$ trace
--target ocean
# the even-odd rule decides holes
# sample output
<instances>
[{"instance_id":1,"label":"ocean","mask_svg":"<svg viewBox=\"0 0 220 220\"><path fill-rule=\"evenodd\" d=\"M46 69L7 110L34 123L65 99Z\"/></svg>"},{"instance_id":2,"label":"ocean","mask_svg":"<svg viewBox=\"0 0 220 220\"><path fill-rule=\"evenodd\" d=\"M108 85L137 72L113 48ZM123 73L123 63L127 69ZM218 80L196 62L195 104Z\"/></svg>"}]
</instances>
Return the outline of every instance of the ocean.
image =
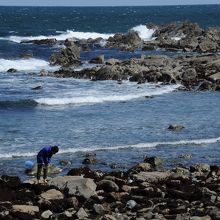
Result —
<instances>
[{"instance_id":1,"label":"ocean","mask_svg":"<svg viewBox=\"0 0 220 220\"><path fill-rule=\"evenodd\" d=\"M195 92L177 91L178 85L138 84L125 81L120 85L113 81L95 81L64 78L41 77L39 73L41 69L52 70L57 70L60 66L50 66L48 60L51 54L60 50L60 45L51 46L45 45L21 44L22 40L42 39L50 37L62 40L73 36L80 39L101 37L105 39L118 32L124 33L131 29L137 30L142 38L148 39L152 37L153 31L143 26L147 23L161 24L170 22L187 20L198 23L202 27L206 28L220 25L220 5L205 5L201 6L126 7L0 7L0 174L17 175L24 179L28 177L24 174L25 161L36 161L36 154L44 145L60 145L60 152L51 159L55 165L59 167L59 161L64 159L72 161L72 166L64 168L64 173L72 168L81 166L86 152L95 152L100 163L91 166L92 169L111 170L112 166L118 169L126 169L139 162L143 161L144 156L161 156L164 160L167 168L178 162L187 165L198 163L220 164L220 156L220 96L219 92ZM82 68L90 66L87 61L103 53L106 59L114 57L122 60L134 57L140 57L143 53L147 55L156 54L172 56L182 55L182 53L170 52L162 50L148 51L122 52L115 49L105 49L97 47L88 52L81 52ZM178 132L168 131L168 126L175 123L182 125L186 128ZM178 157L183 154L192 154L192 160L183 160ZM20 58L21 54L32 53L34 58L26 59ZM14 68L19 71L15 73L6 73L9 68ZM37 86L42 86L43 90L31 90Z\"/></svg>"}]
</instances>

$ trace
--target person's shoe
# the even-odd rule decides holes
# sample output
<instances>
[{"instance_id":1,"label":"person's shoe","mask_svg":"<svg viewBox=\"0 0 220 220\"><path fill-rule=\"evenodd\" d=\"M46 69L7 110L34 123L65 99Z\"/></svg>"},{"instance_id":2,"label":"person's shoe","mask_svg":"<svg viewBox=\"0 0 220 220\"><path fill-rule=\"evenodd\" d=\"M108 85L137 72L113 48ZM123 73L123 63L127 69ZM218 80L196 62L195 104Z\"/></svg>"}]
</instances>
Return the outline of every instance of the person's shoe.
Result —
<instances>
[{"instance_id":1,"label":"person's shoe","mask_svg":"<svg viewBox=\"0 0 220 220\"><path fill-rule=\"evenodd\" d=\"M45 184L47 184L48 180L46 179L44 179L43 182Z\"/></svg>"}]
</instances>

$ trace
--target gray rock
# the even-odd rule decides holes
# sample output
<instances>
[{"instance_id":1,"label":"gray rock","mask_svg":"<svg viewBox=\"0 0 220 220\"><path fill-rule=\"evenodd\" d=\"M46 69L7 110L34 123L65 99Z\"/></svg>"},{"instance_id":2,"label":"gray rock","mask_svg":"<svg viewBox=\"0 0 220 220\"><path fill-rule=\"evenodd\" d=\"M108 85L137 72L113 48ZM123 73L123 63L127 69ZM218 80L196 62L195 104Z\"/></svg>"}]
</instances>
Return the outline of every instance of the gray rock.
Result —
<instances>
[{"instance_id":1,"label":"gray rock","mask_svg":"<svg viewBox=\"0 0 220 220\"><path fill-rule=\"evenodd\" d=\"M197 47L199 42L198 41L197 37L193 36L192 37L188 37L182 38L179 42L180 47L186 51L192 51L196 50Z\"/></svg>"},{"instance_id":2,"label":"gray rock","mask_svg":"<svg viewBox=\"0 0 220 220\"><path fill-rule=\"evenodd\" d=\"M82 208L80 208L78 212L76 214L77 218L80 219L84 219L88 217L88 215L84 209Z\"/></svg>"},{"instance_id":3,"label":"gray rock","mask_svg":"<svg viewBox=\"0 0 220 220\"><path fill-rule=\"evenodd\" d=\"M152 167L150 163L138 163L134 168L133 166L132 170L141 171L148 171L152 169Z\"/></svg>"},{"instance_id":4,"label":"gray rock","mask_svg":"<svg viewBox=\"0 0 220 220\"><path fill-rule=\"evenodd\" d=\"M190 168L190 171L193 172L210 172L210 165L209 164L205 164L201 163L201 164L192 165Z\"/></svg>"},{"instance_id":5,"label":"gray rock","mask_svg":"<svg viewBox=\"0 0 220 220\"><path fill-rule=\"evenodd\" d=\"M61 190L67 189L69 195L80 195L87 199L96 194L96 185L92 179L87 178L83 178L79 176L61 176L53 178L49 181L49 185L58 187Z\"/></svg>"},{"instance_id":6,"label":"gray rock","mask_svg":"<svg viewBox=\"0 0 220 220\"><path fill-rule=\"evenodd\" d=\"M51 189L47 191L42 193L40 196L44 199L49 200L63 199L64 197L64 195L59 191L55 189Z\"/></svg>"},{"instance_id":7,"label":"gray rock","mask_svg":"<svg viewBox=\"0 0 220 220\"><path fill-rule=\"evenodd\" d=\"M53 65L60 65L64 67L73 66L77 66L81 63L80 60L80 49L74 42L70 40L66 40L65 43L66 48L62 49L60 53L56 54L53 54L50 58L50 64Z\"/></svg>"},{"instance_id":8,"label":"gray rock","mask_svg":"<svg viewBox=\"0 0 220 220\"><path fill-rule=\"evenodd\" d=\"M102 180L97 183L98 189L102 189L107 192L115 192L119 191L119 186L114 182L110 180Z\"/></svg>"},{"instance_id":9,"label":"gray rock","mask_svg":"<svg viewBox=\"0 0 220 220\"><path fill-rule=\"evenodd\" d=\"M49 210L47 210L45 211L41 214L41 218L44 219L49 219L51 215L52 217L53 213Z\"/></svg>"},{"instance_id":10,"label":"gray rock","mask_svg":"<svg viewBox=\"0 0 220 220\"><path fill-rule=\"evenodd\" d=\"M11 212L13 216L16 216L17 218L26 219L30 219L38 216L39 214L39 208L38 206L26 205L13 205L12 208Z\"/></svg>"},{"instance_id":11,"label":"gray rock","mask_svg":"<svg viewBox=\"0 0 220 220\"><path fill-rule=\"evenodd\" d=\"M157 171L153 172L141 172L137 174L133 174L133 178L134 178L138 181L153 183L157 183L161 181L165 181L171 174L170 172L160 172Z\"/></svg>"},{"instance_id":12,"label":"gray rock","mask_svg":"<svg viewBox=\"0 0 220 220\"><path fill-rule=\"evenodd\" d=\"M216 52L217 50L218 45L217 43L212 41L208 39L203 39L201 43L200 43L198 47L201 52Z\"/></svg>"},{"instance_id":13,"label":"gray rock","mask_svg":"<svg viewBox=\"0 0 220 220\"><path fill-rule=\"evenodd\" d=\"M196 79L197 77L197 73L195 69L196 68L189 68L185 70L185 71L182 75L182 80L187 81L192 81Z\"/></svg>"},{"instance_id":14,"label":"gray rock","mask_svg":"<svg viewBox=\"0 0 220 220\"><path fill-rule=\"evenodd\" d=\"M133 200L129 200L126 204L126 206L128 209L132 209L136 207L137 206L137 202Z\"/></svg>"},{"instance_id":15,"label":"gray rock","mask_svg":"<svg viewBox=\"0 0 220 220\"><path fill-rule=\"evenodd\" d=\"M94 204L93 208L97 214L102 215L106 214L105 213L105 208L100 204Z\"/></svg>"}]
</instances>

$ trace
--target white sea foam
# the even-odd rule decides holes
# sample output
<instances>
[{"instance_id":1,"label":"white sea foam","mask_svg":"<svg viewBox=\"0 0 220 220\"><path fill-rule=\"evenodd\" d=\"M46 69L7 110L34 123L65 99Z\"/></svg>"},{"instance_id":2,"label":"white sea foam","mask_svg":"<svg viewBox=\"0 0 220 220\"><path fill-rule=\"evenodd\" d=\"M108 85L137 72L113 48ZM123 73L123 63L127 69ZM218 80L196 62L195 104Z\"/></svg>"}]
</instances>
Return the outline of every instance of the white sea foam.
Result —
<instances>
[{"instance_id":1,"label":"white sea foam","mask_svg":"<svg viewBox=\"0 0 220 220\"><path fill-rule=\"evenodd\" d=\"M169 85L171 86L166 86L159 88L155 88L150 90L146 92L145 91L134 94L128 94L120 95L116 94L114 95L102 94L98 94L94 96L89 95L85 96L78 96L62 98L41 98L34 100L38 103L42 105L47 105L51 106L56 105L60 105L79 104L93 104L107 102L114 102L127 101L129 100L141 98L147 96L154 96L172 92L173 91L179 87L179 85Z\"/></svg>"},{"instance_id":2,"label":"white sea foam","mask_svg":"<svg viewBox=\"0 0 220 220\"><path fill-rule=\"evenodd\" d=\"M138 33L141 39L142 38L144 40L149 40L151 39L153 34L155 31L154 29L149 29L145 26L147 25L141 25L137 26L131 29L133 30L137 32L138 32Z\"/></svg>"},{"instance_id":3,"label":"white sea foam","mask_svg":"<svg viewBox=\"0 0 220 220\"><path fill-rule=\"evenodd\" d=\"M14 42L19 43L23 41L37 40L48 39L54 38L59 41L63 41L67 39L68 38L85 39L86 39L90 38L95 39L100 37L104 39L108 39L111 36L113 36L113 34L108 34L92 32L80 32L69 30L66 31L61 33L62 34L54 35L50 35L46 36L42 35L38 36L26 36L28 37L20 36L10 36L5 38L3 37L0 38L0 40L8 40Z\"/></svg>"},{"instance_id":4,"label":"white sea foam","mask_svg":"<svg viewBox=\"0 0 220 220\"><path fill-rule=\"evenodd\" d=\"M32 58L30 59L22 59L12 60L4 59L0 59L0 72L4 72L11 68L17 69L19 71L38 71L42 69L53 70L53 69L57 69L57 67L51 67L47 61L39 59Z\"/></svg>"},{"instance_id":5,"label":"white sea foam","mask_svg":"<svg viewBox=\"0 0 220 220\"><path fill-rule=\"evenodd\" d=\"M112 33L107 33L87 32L82 32L70 30L66 30L68 31L56 31L57 35L51 35L45 36L47 35L31 36L14 36L16 35L5 37L1 37L0 40L8 40L14 42L19 43L23 41L37 40L48 39L54 38L60 41L66 40L67 38L86 39L90 38L95 39L100 37L106 40L107 39L111 36L115 35ZM145 40L147 40L151 39L154 32L154 30L153 29L149 29L145 26L147 25L138 25L131 29L138 32L140 37Z\"/></svg>"},{"instance_id":6,"label":"white sea foam","mask_svg":"<svg viewBox=\"0 0 220 220\"><path fill-rule=\"evenodd\" d=\"M78 148L73 148L61 149L58 154L70 153L98 151L105 151L120 150L132 148L134 149L141 148L155 148L159 146L164 146L171 145L175 146L192 145L199 145L214 144L220 142L220 137L216 137L218 138L198 139L186 140L158 142L140 143L132 145L126 145L112 146L98 147ZM8 153L0 154L0 158L25 157L31 157L36 156L36 153L30 152L22 153L19 152L15 153Z\"/></svg>"}]
</instances>

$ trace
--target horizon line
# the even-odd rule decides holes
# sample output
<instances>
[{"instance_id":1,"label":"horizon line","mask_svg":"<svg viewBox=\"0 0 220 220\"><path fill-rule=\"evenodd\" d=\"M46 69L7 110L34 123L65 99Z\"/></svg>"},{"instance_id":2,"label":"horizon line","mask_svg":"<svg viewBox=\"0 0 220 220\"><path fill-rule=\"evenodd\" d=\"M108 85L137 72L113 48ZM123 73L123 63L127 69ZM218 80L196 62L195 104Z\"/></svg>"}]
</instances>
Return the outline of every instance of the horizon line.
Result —
<instances>
[{"instance_id":1,"label":"horizon line","mask_svg":"<svg viewBox=\"0 0 220 220\"><path fill-rule=\"evenodd\" d=\"M142 6L147 7L164 6L201 6L216 5L220 5L220 3L210 3L204 4L200 3L196 3L194 4L169 4L163 5L165 4L149 5L74 5L76 6L72 5L0 5L0 7L144 7Z\"/></svg>"}]
</instances>

